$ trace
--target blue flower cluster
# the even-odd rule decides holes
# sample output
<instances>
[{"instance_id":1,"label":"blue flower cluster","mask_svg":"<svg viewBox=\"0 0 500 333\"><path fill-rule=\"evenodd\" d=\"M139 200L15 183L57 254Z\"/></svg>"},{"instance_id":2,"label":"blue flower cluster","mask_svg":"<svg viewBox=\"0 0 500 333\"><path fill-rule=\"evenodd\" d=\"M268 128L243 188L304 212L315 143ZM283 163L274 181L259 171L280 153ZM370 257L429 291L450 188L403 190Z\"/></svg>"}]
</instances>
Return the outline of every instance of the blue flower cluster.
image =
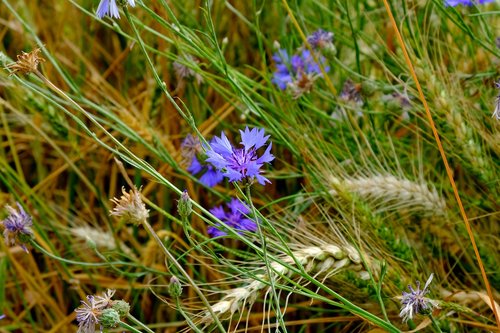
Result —
<instances>
[{"instance_id":1,"label":"blue flower cluster","mask_svg":"<svg viewBox=\"0 0 500 333\"><path fill-rule=\"evenodd\" d=\"M188 165L187 170L194 175L200 175L200 182L207 186L212 187L216 185L226 178L231 182L242 181L250 185L254 180L263 185L271 182L261 174L264 164L268 164L275 158L271 153L272 143L268 143L269 135L265 135L264 129L246 127L245 130L240 130L241 140L239 147L235 147L222 131L220 137L215 137L210 141L209 146L203 147L198 138L188 135L180 146L184 164ZM257 231L256 222L246 217L250 210L237 199L233 199L227 204L228 212L221 206L214 207L210 210L212 214L229 227L242 231ZM227 234L223 225L219 224L208 228L208 234L213 237L223 236ZM264 151L259 154L259 150Z\"/></svg>"},{"instance_id":2,"label":"blue flower cluster","mask_svg":"<svg viewBox=\"0 0 500 333\"><path fill-rule=\"evenodd\" d=\"M246 217L250 212L249 208L237 199L233 199L225 205L229 209L226 211L223 206L216 206L209 211L216 217L223 222L228 226L236 230L241 231L247 231L254 232L257 230L257 226L256 222ZM207 232L212 237L216 237L228 235L226 231L224 231L225 227L220 224L219 225L213 226L208 227Z\"/></svg>"},{"instance_id":3,"label":"blue flower cluster","mask_svg":"<svg viewBox=\"0 0 500 333\"><path fill-rule=\"evenodd\" d=\"M268 179L261 174L263 165L272 161L274 157L270 152L273 143L268 144L263 153L259 156L257 151L265 146L269 138L269 135L265 136L264 129L254 128L250 130L247 126L244 131L240 131L242 148L237 148L233 146L223 132L220 137L214 137L210 142L210 147L205 147L206 153L202 151L200 143L196 144L192 136L187 136L182 145L183 153L183 157L190 157L189 166L187 170L194 175L202 174L199 181L207 186L212 187L216 185L226 178L231 182L240 181L252 182L255 178L259 184L271 183Z\"/></svg>"},{"instance_id":4,"label":"blue flower cluster","mask_svg":"<svg viewBox=\"0 0 500 333\"><path fill-rule=\"evenodd\" d=\"M445 0L445 6L452 6L454 7L459 5L470 6L474 5L490 3L496 0Z\"/></svg>"},{"instance_id":5,"label":"blue flower cluster","mask_svg":"<svg viewBox=\"0 0 500 333\"><path fill-rule=\"evenodd\" d=\"M276 64L276 71L272 80L281 90L284 90L295 81L299 81L303 80L305 75L321 75L321 71L319 65L314 60L309 50L302 50L301 53L293 55L291 58L286 51L282 49L273 55L273 59ZM325 58L321 56L319 59L322 64L325 62ZM330 71L328 66L324 68L326 72Z\"/></svg>"},{"instance_id":6,"label":"blue flower cluster","mask_svg":"<svg viewBox=\"0 0 500 333\"><path fill-rule=\"evenodd\" d=\"M272 81L279 89L284 90L289 89L295 98L299 97L304 93L309 92L312 88L314 81L318 78L322 76L321 65L326 73L330 71L330 67L326 65L326 58L320 54L319 50L324 48L332 44L333 34L322 30L318 30L307 38L308 42L312 48L314 53L303 47L299 49L297 53L290 56L286 50L282 49L278 50L272 57L276 65L276 70L273 75ZM318 62L314 61L316 56Z\"/></svg>"}]
</instances>

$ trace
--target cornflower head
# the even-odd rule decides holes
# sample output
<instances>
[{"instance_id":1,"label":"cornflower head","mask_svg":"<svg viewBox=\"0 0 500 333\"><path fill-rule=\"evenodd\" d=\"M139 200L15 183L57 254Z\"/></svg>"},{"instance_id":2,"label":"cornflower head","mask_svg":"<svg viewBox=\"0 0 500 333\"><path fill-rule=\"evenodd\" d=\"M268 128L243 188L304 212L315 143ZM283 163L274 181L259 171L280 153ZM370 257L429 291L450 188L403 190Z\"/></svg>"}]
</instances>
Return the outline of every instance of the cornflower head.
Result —
<instances>
[{"instance_id":1,"label":"cornflower head","mask_svg":"<svg viewBox=\"0 0 500 333\"><path fill-rule=\"evenodd\" d=\"M203 184L209 187L213 187L222 181L224 177L224 175L212 165L206 162L207 156L203 151L199 138L188 134L181 145L181 154L183 158L182 164L189 165L186 170L193 175L201 174L200 181ZM214 139L210 142L213 143Z\"/></svg>"},{"instance_id":2,"label":"cornflower head","mask_svg":"<svg viewBox=\"0 0 500 333\"><path fill-rule=\"evenodd\" d=\"M76 318L79 327L77 333L95 333L95 326L99 324L100 325L99 317L103 309L97 304L96 304L94 296L88 294L87 298L87 302L81 301L82 304L79 308L75 309L76 314Z\"/></svg>"},{"instance_id":3,"label":"cornflower head","mask_svg":"<svg viewBox=\"0 0 500 333\"><path fill-rule=\"evenodd\" d=\"M444 3L446 7L450 6L454 7L459 5L470 6L482 4L490 3L496 0L445 0Z\"/></svg>"},{"instance_id":4,"label":"cornflower head","mask_svg":"<svg viewBox=\"0 0 500 333\"><path fill-rule=\"evenodd\" d=\"M101 0L97 9L96 14L101 20L106 15L112 18L116 18L119 19L120 17L118 6L119 5L124 6L128 4L132 7L135 7L135 0Z\"/></svg>"},{"instance_id":5,"label":"cornflower head","mask_svg":"<svg viewBox=\"0 0 500 333\"><path fill-rule=\"evenodd\" d=\"M24 211L23 207L18 203L16 203L19 210L18 211L7 204L5 207L10 214L1 222L4 228L3 236L4 234L5 243L9 246L13 246L19 243L22 248L25 252L29 252L24 244L27 243L33 236L33 232L31 228L33 224L32 219L30 215Z\"/></svg>"},{"instance_id":6,"label":"cornflower head","mask_svg":"<svg viewBox=\"0 0 500 333\"><path fill-rule=\"evenodd\" d=\"M424 296L429 293L428 288L433 278L433 274L431 274L422 290L420 290L420 281L416 281L417 288L415 291L412 286L408 285L410 292L403 292L401 300L402 307L399 316L403 318L403 322L413 319L414 315L418 313L421 314L430 314L433 308L437 307L437 302Z\"/></svg>"},{"instance_id":7,"label":"cornflower head","mask_svg":"<svg viewBox=\"0 0 500 333\"><path fill-rule=\"evenodd\" d=\"M358 118L363 116L363 113L360 108L364 103L363 99L361 95L361 84L356 84L349 78L344 81L343 87L339 95L339 99L343 101L351 107L356 109L355 116ZM348 118L348 116L345 108L339 106L332 112L331 117L338 121L342 121Z\"/></svg>"},{"instance_id":8,"label":"cornflower head","mask_svg":"<svg viewBox=\"0 0 500 333\"><path fill-rule=\"evenodd\" d=\"M344 101L350 103L352 103L356 105L361 106L364 104L361 94L361 86L360 84L356 84L349 78L345 80L342 90L339 97Z\"/></svg>"},{"instance_id":9,"label":"cornflower head","mask_svg":"<svg viewBox=\"0 0 500 333\"><path fill-rule=\"evenodd\" d=\"M149 210L147 210L145 205L142 200L140 192L141 189L137 190L137 189L134 185L134 188L129 191L129 193L126 192L124 187L122 187L122 191L123 195L119 199L115 198L110 200L117 206L110 211L110 215L115 216L122 217L126 219L135 224L138 224L146 220L149 216Z\"/></svg>"},{"instance_id":10,"label":"cornflower head","mask_svg":"<svg viewBox=\"0 0 500 333\"><path fill-rule=\"evenodd\" d=\"M76 314L76 318L79 328L77 333L94 333L96 330L96 326L99 325L101 333L103 328L111 328L116 326L120 321L120 317L124 317L128 314L130 307L128 303L122 300L111 300L115 293L114 289L109 289L100 296L89 295L86 297L88 301L81 301L82 305L75 310Z\"/></svg>"},{"instance_id":11,"label":"cornflower head","mask_svg":"<svg viewBox=\"0 0 500 333\"><path fill-rule=\"evenodd\" d=\"M274 72L272 82L280 89L285 91L288 87L292 92L294 98L298 98L304 93L309 92L312 88L313 84L322 74L319 64L314 61L314 57L309 50L305 49L300 50L299 53L290 57L285 49L281 49L272 56L276 64L276 71ZM326 61L324 57L318 54L317 57L319 62L323 65ZM329 66L324 66L325 73L330 71Z\"/></svg>"},{"instance_id":12,"label":"cornflower head","mask_svg":"<svg viewBox=\"0 0 500 333\"><path fill-rule=\"evenodd\" d=\"M271 182L267 178L261 175L261 168L266 163L270 163L275 157L270 153L272 146L270 142L263 154L259 157L256 152L267 143L269 136L264 136L264 129L254 128L250 131L247 126L244 131L240 130L242 148L234 148L222 131L220 138L215 136L210 146L212 147L206 151L207 157L206 162L210 163L226 177L231 182L246 180L249 184L255 178L259 184L264 185Z\"/></svg>"},{"instance_id":13,"label":"cornflower head","mask_svg":"<svg viewBox=\"0 0 500 333\"><path fill-rule=\"evenodd\" d=\"M229 227L239 231L246 231L255 232L257 229L257 225L255 221L246 217L246 215L250 213L250 209L244 204L237 199L234 198L225 205L229 210L225 210L223 206L217 206L211 209L210 212ZM225 227L218 223L216 226L211 226L207 228L208 234L212 237L226 236L228 231L224 231Z\"/></svg>"},{"instance_id":14,"label":"cornflower head","mask_svg":"<svg viewBox=\"0 0 500 333\"><path fill-rule=\"evenodd\" d=\"M333 46L333 39L334 35L332 32L326 31L319 29L307 37L307 41L311 46L313 49L317 49L330 48Z\"/></svg>"}]
</instances>

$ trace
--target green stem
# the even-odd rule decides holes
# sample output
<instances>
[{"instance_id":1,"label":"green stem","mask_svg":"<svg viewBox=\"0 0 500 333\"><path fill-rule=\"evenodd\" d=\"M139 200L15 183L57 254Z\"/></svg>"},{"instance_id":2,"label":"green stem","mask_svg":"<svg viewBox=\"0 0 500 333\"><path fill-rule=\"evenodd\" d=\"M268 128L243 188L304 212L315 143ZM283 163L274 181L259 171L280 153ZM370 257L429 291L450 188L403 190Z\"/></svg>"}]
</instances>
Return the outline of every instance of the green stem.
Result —
<instances>
[{"instance_id":1,"label":"green stem","mask_svg":"<svg viewBox=\"0 0 500 333\"><path fill-rule=\"evenodd\" d=\"M258 234L262 243L263 257L266 269L267 276L269 277L269 281L272 292L273 297L276 303L276 313L279 321L285 331L286 331L286 326L283 320L283 314L281 313L281 309L279 299L277 295L274 280L274 275L271 270L269 260L267 254L267 245L265 237L263 233L259 222L257 219L257 211L253 203L251 193L251 185L247 183L246 188L246 192L247 200L250 206L254 219L256 219L256 223L258 230Z\"/></svg>"},{"instance_id":2,"label":"green stem","mask_svg":"<svg viewBox=\"0 0 500 333\"><path fill-rule=\"evenodd\" d=\"M180 303L179 297L175 297L176 305L177 309L185 319L188 324L195 332L199 333L203 333L192 321L189 316L184 312Z\"/></svg>"},{"instance_id":3,"label":"green stem","mask_svg":"<svg viewBox=\"0 0 500 333\"><path fill-rule=\"evenodd\" d=\"M208 144L201 133L196 126L195 121L188 109L187 113L182 110L175 101L168 91L165 82L163 82L158 74L152 61L147 52L144 42L141 37L138 30L134 23L126 6L125 5L123 9L127 19L134 32L137 41L139 45L142 52L143 53L152 72L155 80L160 88L163 92L167 98L178 112L191 127L206 146Z\"/></svg>"},{"instance_id":4,"label":"green stem","mask_svg":"<svg viewBox=\"0 0 500 333\"><path fill-rule=\"evenodd\" d=\"M211 306L204 294L201 291L194 281L184 269L180 263L176 259L165 246L152 227L145 218L142 223L148 232L154 239L160 247L171 263L179 270L189 283L198 295L200 299L204 305L210 313L218 327L221 332L226 332L219 319L217 315L213 311Z\"/></svg>"},{"instance_id":5,"label":"green stem","mask_svg":"<svg viewBox=\"0 0 500 333\"><path fill-rule=\"evenodd\" d=\"M138 333L142 333L141 331L125 323L120 321L119 326L120 326L127 329L132 332Z\"/></svg>"},{"instance_id":6,"label":"green stem","mask_svg":"<svg viewBox=\"0 0 500 333\"><path fill-rule=\"evenodd\" d=\"M149 333L154 333L154 331L152 330L139 320L133 316L129 313L128 315L127 313L127 318L132 322L137 325L143 328ZM138 332L140 331L135 330Z\"/></svg>"},{"instance_id":7,"label":"green stem","mask_svg":"<svg viewBox=\"0 0 500 333\"><path fill-rule=\"evenodd\" d=\"M443 333L439 326L438 322L436 320L432 315L433 314L429 314L429 317L431 321L434 328L435 328L436 332L441 333Z\"/></svg>"},{"instance_id":8,"label":"green stem","mask_svg":"<svg viewBox=\"0 0 500 333\"><path fill-rule=\"evenodd\" d=\"M58 261L69 264L82 266L89 267L111 267L115 269L114 265L140 267L148 271L155 273L163 274L165 273L157 270L154 270L144 266L139 266L136 264L128 262L118 261L109 262L93 263L72 260L66 259L58 256L48 251L35 241L31 240L30 242L33 247L49 257ZM121 274L130 274L125 272L124 272L120 270Z\"/></svg>"}]
</instances>

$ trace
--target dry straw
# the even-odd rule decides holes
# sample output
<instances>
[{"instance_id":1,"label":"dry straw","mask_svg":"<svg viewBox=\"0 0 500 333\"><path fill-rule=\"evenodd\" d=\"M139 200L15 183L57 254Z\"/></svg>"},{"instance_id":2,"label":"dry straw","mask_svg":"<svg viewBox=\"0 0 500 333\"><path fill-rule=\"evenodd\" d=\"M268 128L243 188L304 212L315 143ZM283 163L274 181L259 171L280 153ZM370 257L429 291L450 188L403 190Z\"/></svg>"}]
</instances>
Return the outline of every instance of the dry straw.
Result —
<instances>
[{"instance_id":1,"label":"dry straw","mask_svg":"<svg viewBox=\"0 0 500 333\"><path fill-rule=\"evenodd\" d=\"M305 247L292 252L293 256L284 256L280 258L280 262L275 261L271 262L269 271L274 276L269 276L267 273L257 274L252 278L246 280L246 285L227 291L225 296L219 301L211 306L211 310L221 319L229 319L238 311L241 313L247 303L250 308L257 298L259 293L264 290L268 293L271 287L269 281L277 281L284 276L292 279L294 271L289 268L289 266L296 266L296 262L302 265L305 272L323 276L327 278L341 271L346 269L357 272L361 278L366 279L369 277L368 272L364 270L361 259L357 251L353 248L349 246L342 247L332 244ZM209 311L205 311L202 316L202 322L207 324L213 321L212 315ZM261 267L260 271L266 271L265 267Z\"/></svg>"},{"instance_id":2,"label":"dry straw","mask_svg":"<svg viewBox=\"0 0 500 333\"><path fill-rule=\"evenodd\" d=\"M99 228L95 228L90 226L82 226L78 227L70 228L70 232L79 239L86 241L90 240L95 244L97 248L112 250L116 250L116 243L112 233L108 231L105 231ZM126 254L130 256L134 256L133 251L124 244L120 242L120 249Z\"/></svg>"},{"instance_id":3,"label":"dry straw","mask_svg":"<svg viewBox=\"0 0 500 333\"><path fill-rule=\"evenodd\" d=\"M330 190L330 194L336 196L340 190L355 194L366 200L382 204L380 209L387 209L391 207L401 209L416 210L428 215L444 215L446 207L444 200L439 195L434 187L424 183L417 183L406 179L400 178L390 175L379 175L370 177L349 178L341 179L334 177L330 177L330 182L334 189Z\"/></svg>"}]
</instances>

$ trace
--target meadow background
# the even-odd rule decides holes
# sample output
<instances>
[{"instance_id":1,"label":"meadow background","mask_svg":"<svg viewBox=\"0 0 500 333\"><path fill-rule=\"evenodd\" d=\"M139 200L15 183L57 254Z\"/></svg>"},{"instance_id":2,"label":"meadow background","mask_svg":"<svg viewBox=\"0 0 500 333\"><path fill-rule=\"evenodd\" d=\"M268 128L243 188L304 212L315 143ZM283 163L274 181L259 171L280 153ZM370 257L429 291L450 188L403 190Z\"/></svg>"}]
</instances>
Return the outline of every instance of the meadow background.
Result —
<instances>
[{"instance_id":1,"label":"meadow background","mask_svg":"<svg viewBox=\"0 0 500 333\"><path fill-rule=\"evenodd\" d=\"M500 6L498 2L483 5L447 7L441 0L389 1L298 0L290 1L139 1L118 19L96 18L97 1L52 1L2 0L0 4L0 193L1 219L8 217L3 207L19 202L33 218L34 239L23 248L0 243L0 327L0 332L77 332L74 310L87 295L98 295L115 288L115 298L129 302L131 316L121 319L140 331L167 332L396 332L409 330L455 332L500 331L490 298L500 301L499 119L492 117L499 92L494 83L500 78ZM245 127L266 129L275 159L263 168L270 185L222 182L209 188L187 171L191 156L180 146L189 134L209 140L223 131L236 146ZM272 57L280 48L291 54L308 50L307 37L319 29L334 33L333 41L315 53L323 69L311 83L311 91L281 89L272 82L277 60ZM257 232L231 232L225 237L210 237L206 229L221 222L207 211L238 197L253 209L248 217L260 223ZM431 316L415 315L405 324L400 317L400 297L408 284L423 283L433 274L427 296L437 304ZM142 198L149 211L148 224L135 224L110 214L115 205L111 200L131 188L130 182L142 189ZM40 74L9 74L18 54L41 48ZM186 188L194 209L189 216L178 213L178 201ZM176 291L172 276L177 277L183 292ZM470 235L475 239L480 260L476 257ZM453 181L449 177L442 157L446 158ZM441 137L441 150L432 129ZM400 47L403 40L408 58ZM426 104L434 121L429 121Z\"/></svg>"}]
</instances>

